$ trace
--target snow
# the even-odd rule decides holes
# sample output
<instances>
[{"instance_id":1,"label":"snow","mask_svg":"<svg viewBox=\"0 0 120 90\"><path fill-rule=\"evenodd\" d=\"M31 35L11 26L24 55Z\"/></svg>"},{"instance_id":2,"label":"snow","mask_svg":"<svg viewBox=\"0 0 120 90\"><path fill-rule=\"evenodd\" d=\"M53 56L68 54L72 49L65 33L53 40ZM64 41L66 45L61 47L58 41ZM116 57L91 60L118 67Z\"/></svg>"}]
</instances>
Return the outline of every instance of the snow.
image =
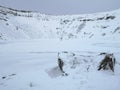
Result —
<instances>
[{"instance_id":1,"label":"snow","mask_svg":"<svg viewBox=\"0 0 120 90\"><path fill-rule=\"evenodd\" d=\"M101 13L77 15L68 15L58 16L46 15L35 12L25 12L14 10L8 8L0 7L0 40L12 40L31 39L65 39L65 40L78 38L81 39L104 39L109 40L107 39L114 40L119 40L120 36L120 28L119 30L120 24L120 20L119 22L120 16L119 17L120 11L120 9L114 11ZM119 28L118 29L118 30L115 29Z\"/></svg>"},{"instance_id":2,"label":"snow","mask_svg":"<svg viewBox=\"0 0 120 90\"><path fill-rule=\"evenodd\" d=\"M0 6L0 90L59 90L120 90L120 58L120 29L120 9L114 11L108 12L91 14L83 15L68 15L58 16L46 15L35 12L24 11L20 11L3 7ZM110 69L105 71L103 70L98 71L98 67L101 61L105 56L99 54L104 52L109 53L113 53L116 59L115 70L113 73ZM69 75L64 75L58 66L58 55L64 61L64 65L63 70ZM110 16L115 18L111 19L111 18L107 19Z\"/></svg>"},{"instance_id":3,"label":"snow","mask_svg":"<svg viewBox=\"0 0 120 90\"><path fill-rule=\"evenodd\" d=\"M119 65L120 59L119 57L120 53L120 47L118 47L120 44L119 42L111 42L113 43L102 41L104 42L98 41L93 42L88 40L88 42L83 40L69 40L65 41L55 40L48 40L42 39L44 40L36 40L6 41L2 41L0 44L0 90L49 90L47 89L56 90L102 90L119 90L120 88L119 84L120 82L120 63ZM98 55L102 52L113 52L117 61L115 68L115 72L109 71L111 70L105 71L97 71L99 63L103 58L104 56ZM68 73L68 76L62 76L62 73L58 67L57 62L58 56L58 52L60 52L60 57L64 60L66 64L64 68L65 72ZM75 66L72 66L71 62L76 59L72 56L72 53L75 53L77 62ZM3 80L3 77L7 77L5 78ZM16 75L11 75L14 74Z\"/></svg>"}]
</instances>

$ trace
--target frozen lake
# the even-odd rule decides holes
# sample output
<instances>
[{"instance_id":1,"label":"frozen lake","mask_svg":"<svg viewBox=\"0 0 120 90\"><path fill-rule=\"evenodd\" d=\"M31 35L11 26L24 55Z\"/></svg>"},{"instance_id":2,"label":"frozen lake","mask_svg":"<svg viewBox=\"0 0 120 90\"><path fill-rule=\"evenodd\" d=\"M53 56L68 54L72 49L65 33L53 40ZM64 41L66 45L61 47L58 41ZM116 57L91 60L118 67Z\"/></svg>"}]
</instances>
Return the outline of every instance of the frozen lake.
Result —
<instances>
[{"instance_id":1,"label":"frozen lake","mask_svg":"<svg viewBox=\"0 0 120 90\"><path fill-rule=\"evenodd\" d=\"M120 84L119 86L120 80L120 69L119 71L120 65L120 42L116 41L111 42L109 41L104 41L84 40L70 40L66 41L52 40L22 40L20 41L0 41L0 90L49 90L47 89L54 90L119 90L120 88ZM77 56L79 61L82 58L86 60L87 60L86 63L81 61L81 63L75 69L71 69L68 67L66 67L66 70L68 70L68 76L62 76L62 74L59 69L57 65L58 53L59 51L64 57L62 58L73 58L69 54L65 54L61 52L65 51L69 53L75 53ZM99 62L103 57L98 55L102 52L114 53L115 56L117 61L115 68L115 72L109 71L97 71L97 67ZM86 70L87 66L91 66L89 70L87 72ZM85 57L79 57L80 55L82 56L83 55Z\"/></svg>"}]
</instances>

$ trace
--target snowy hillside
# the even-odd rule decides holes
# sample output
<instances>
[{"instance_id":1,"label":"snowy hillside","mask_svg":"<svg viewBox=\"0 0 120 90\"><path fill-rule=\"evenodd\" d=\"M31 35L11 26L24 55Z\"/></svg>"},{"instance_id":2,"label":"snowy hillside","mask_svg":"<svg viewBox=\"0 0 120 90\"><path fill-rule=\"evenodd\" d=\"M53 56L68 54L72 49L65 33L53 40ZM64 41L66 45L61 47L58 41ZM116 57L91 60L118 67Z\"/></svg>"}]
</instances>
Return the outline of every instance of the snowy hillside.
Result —
<instances>
[{"instance_id":1,"label":"snowy hillside","mask_svg":"<svg viewBox=\"0 0 120 90\"><path fill-rule=\"evenodd\" d=\"M19 10L15 10L10 8L0 7L0 40L25 39L43 39L56 39L54 38L61 39L82 38L102 39L106 39L113 40L120 39L120 10L117 10L109 12L92 14L82 15L66 15L58 16L46 15L35 12Z\"/></svg>"},{"instance_id":2,"label":"snowy hillside","mask_svg":"<svg viewBox=\"0 0 120 90\"><path fill-rule=\"evenodd\" d=\"M66 15L58 16L46 15L35 12L19 10L15 10L10 8L0 7L0 90L120 90L120 9L114 11L101 13L82 15ZM111 56L105 60L107 54Z\"/></svg>"}]
</instances>

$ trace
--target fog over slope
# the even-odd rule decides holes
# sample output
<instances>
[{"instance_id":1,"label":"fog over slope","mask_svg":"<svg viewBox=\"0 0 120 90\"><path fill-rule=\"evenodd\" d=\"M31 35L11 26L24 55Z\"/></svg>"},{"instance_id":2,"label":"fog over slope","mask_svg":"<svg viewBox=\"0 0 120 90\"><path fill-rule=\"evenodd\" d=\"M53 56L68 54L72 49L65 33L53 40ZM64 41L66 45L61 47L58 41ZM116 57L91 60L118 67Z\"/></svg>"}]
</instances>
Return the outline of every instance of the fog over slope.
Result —
<instances>
[{"instance_id":1,"label":"fog over slope","mask_svg":"<svg viewBox=\"0 0 120 90\"><path fill-rule=\"evenodd\" d=\"M76 38L83 39L83 38L88 39L88 38L93 39L97 39L102 40L100 39L119 40L120 38L120 9L114 11L108 12L100 13L77 15L67 15L57 16L47 15L36 12L27 11L11 9L12 8L7 8L0 6L0 40L11 40L30 39L72 39Z\"/></svg>"}]
</instances>

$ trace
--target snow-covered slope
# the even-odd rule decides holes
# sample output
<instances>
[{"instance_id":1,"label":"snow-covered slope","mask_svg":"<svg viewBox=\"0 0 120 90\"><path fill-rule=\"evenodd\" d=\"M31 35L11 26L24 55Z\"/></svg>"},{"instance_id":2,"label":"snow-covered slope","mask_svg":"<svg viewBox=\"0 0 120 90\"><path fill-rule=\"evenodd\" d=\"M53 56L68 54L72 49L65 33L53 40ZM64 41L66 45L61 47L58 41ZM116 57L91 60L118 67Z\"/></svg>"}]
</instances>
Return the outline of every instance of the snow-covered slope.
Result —
<instances>
[{"instance_id":1,"label":"snow-covered slope","mask_svg":"<svg viewBox=\"0 0 120 90\"><path fill-rule=\"evenodd\" d=\"M9 8L7 8L0 6L0 40L4 40L25 39L43 39L41 38L48 39L62 39L81 38L100 39L106 39L113 40L120 39L120 9L114 11L101 13L92 14L80 15L67 15L57 16L47 15L41 14L37 12L26 11L20 10L16 10Z\"/></svg>"},{"instance_id":2,"label":"snow-covered slope","mask_svg":"<svg viewBox=\"0 0 120 90\"><path fill-rule=\"evenodd\" d=\"M102 13L85 15L70 15L56 16L46 15L35 12L15 10L10 8L0 7L0 90L59 90L120 90L120 34L120 9L114 11ZM102 70L98 71L98 66L105 56L100 53L113 53L114 56L116 60L113 73L112 70ZM64 75L60 69L58 63L58 58L60 58L64 63L63 69L66 74ZM58 39L70 39L68 40L60 40ZM25 40L19 40L23 38Z\"/></svg>"}]
</instances>

